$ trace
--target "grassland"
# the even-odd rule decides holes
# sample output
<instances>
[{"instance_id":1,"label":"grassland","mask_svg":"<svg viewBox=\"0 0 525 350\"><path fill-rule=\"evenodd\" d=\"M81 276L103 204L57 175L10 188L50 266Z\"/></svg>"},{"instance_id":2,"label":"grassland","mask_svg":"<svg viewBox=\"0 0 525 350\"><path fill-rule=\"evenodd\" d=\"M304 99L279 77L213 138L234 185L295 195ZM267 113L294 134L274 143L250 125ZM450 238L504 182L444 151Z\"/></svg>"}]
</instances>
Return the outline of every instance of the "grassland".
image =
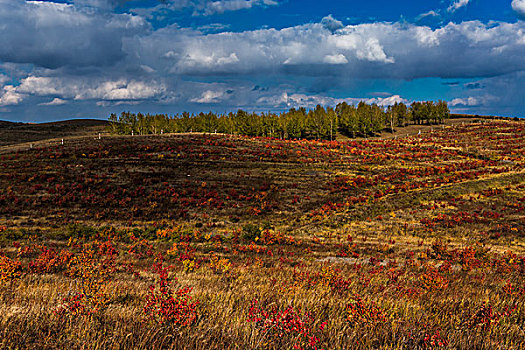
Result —
<instances>
[{"instance_id":1,"label":"grassland","mask_svg":"<svg viewBox=\"0 0 525 350\"><path fill-rule=\"evenodd\" d=\"M0 161L0 348L210 349L525 349L525 123L517 121L484 121L425 128L420 136L327 142L254 138L204 134L141 136L70 137L63 145L56 140L29 146L3 147Z\"/></svg>"}]
</instances>

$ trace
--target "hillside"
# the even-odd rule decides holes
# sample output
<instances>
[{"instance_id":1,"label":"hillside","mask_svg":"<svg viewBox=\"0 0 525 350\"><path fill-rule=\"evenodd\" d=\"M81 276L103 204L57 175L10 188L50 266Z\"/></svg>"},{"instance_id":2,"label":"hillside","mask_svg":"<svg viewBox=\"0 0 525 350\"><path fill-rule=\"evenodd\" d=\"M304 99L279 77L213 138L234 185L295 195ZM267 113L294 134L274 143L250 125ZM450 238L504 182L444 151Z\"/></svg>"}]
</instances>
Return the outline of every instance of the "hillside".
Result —
<instances>
[{"instance_id":1,"label":"hillside","mask_svg":"<svg viewBox=\"0 0 525 350\"><path fill-rule=\"evenodd\" d=\"M395 138L327 141L289 140L209 134L181 134L138 136L71 137L62 145L57 142L16 149L4 148L0 181L0 313L1 347L80 348L95 344L102 348L205 349L305 349L374 348L467 349L522 348L525 310L525 123L507 120L455 120L442 127L418 127Z\"/></svg>"},{"instance_id":2,"label":"hillside","mask_svg":"<svg viewBox=\"0 0 525 350\"><path fill-rule=\"evenodd\" d=\"M25 143L36 142L53 139L59 139L73 137L90 136L105 132L106 121L94 119L78 119L56 122L33 124L35 123L17 123L0 121L0 146L15 145Z\"/></svg>"}]
</instances>

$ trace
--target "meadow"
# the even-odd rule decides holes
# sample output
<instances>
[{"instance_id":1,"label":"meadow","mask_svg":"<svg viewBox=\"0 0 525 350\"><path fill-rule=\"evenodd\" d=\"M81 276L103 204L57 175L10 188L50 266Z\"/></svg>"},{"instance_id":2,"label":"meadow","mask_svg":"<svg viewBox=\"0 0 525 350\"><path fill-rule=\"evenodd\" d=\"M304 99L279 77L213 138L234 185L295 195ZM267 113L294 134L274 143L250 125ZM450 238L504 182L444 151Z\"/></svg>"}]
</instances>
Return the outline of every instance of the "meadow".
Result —
<instances>
[{"instance_id":1,"label":"meadow","mask_svg":"<svg viewBox=\"0 0 525 350\"><path fill-rule=\"evenodd\" d=\"M0 159L0 348L5 349L381 349L525 349L525 122L505 120L480 120L465 124L436 126L416 136L332 141L298 140L196 133L131 136L78 137L47 145L2 150Z\"/></svg>"}]
</instances>

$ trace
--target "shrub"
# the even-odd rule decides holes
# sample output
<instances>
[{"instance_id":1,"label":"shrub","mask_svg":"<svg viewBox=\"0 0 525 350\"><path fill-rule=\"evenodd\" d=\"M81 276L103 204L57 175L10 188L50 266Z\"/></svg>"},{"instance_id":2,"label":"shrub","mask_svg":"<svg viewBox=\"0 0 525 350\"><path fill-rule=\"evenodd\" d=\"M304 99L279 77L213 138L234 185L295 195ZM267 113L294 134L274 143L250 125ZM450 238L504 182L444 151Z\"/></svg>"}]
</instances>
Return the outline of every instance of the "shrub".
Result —
<instances>
[{"instance_id":1,"label":"shrub","mask_svg":"<svg viewBox=\"0 0 525 350\"><path fill-rule=\"evenodd\" d=\"M260 238L261 232L260 228L257 225L253 224L247 224L243 226L243 238L250 241L254 241Z\"/></svg>"},{"instance_id":2,"label":"shrub","mask_svg":"<svg viewBox=\"0 0 525 350\"><path fill-rule=\"evenodd\" d=\"M74 223L76 224L69 224L66 229L66 237L81 238L87 238L94 237L96 234L96 229L92 227L85 225Z\"/></svg>"},{"instance_id":3,"label":"shrub","mask_svg":"<svg viewBox=\"0 0 525 350\"><path fill-rule=\"evenodd\" d=\"M21 278L23 274L23 267L20 261L11 259L6 256L0 256L0 285L13 280Z\"/></svg>"},{"instance_id":4,"label":"shrub","mask_svg":"<svg viewBox=\"0 0 525 350\"><path fill-rule=\"evenodd\" d=\"M347 320L352 326L367 325L375 326L382 323L386 322L386 317L382 309L373 302L367 302L359 296L355 296L353 301L347 305Z\"/></svg>"},{"instance_id":5,"label":"shrub","mask_svg":"<svg viewBox=\"0 0 525 350\"><path fill-rule=\"evenodd\" d=\"M254 299L250 304L248 322L255 322L256 326L261 330L261 338L258 345L264 340L266 340L266 345L273 345L282 348L287 344L293 343L292 349L318 349L319 337L313 325L313 319L308 314L297 311L290 305L282 311L277 307L265 307L259 304L258 300ZM322 331L326 323L323 323L318 330Z\"/></svg>"},{"instance_id":6,"label":"shrub","mask_svg":"<svg viewBox=\"0 0 525 350\"><path fill-rule=\"evenodd\" d=\"M171 288L171 283L168 277L168 271L166 267L160 270L160 276L158 288L152 284L149 288L149 292L146 298L146 302L144 308L144 312L148 320L160 325L172 327L181 327L190 325L194 323L197 317L197 310L198 302L193 302L190 294L192 288L186 287L182 287L175 291Z\"/></svg>"}]
</instances>

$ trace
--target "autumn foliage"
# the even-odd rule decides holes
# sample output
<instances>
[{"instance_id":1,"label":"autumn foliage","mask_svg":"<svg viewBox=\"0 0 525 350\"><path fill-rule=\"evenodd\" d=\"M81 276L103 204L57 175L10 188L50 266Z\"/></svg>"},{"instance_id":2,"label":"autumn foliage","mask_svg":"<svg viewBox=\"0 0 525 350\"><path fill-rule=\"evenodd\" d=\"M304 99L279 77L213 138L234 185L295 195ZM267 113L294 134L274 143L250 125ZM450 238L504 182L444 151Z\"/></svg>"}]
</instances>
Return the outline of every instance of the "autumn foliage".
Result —
<instances>
[{"instance_id":1,"label":"autumn foliage","mask_svg":"<svg viewBox=\"0 0 525 350\"><path fill-rule=\"evenodd\" d=\"M502 120L449 125L410 138L324 141L202 134L142 136L115 136L95 140L73 139L67 143L16 151L2 150L0 181L0 348L242 349L523 349L525 310L525 124Z\"/></svg>"}]
</instances>

